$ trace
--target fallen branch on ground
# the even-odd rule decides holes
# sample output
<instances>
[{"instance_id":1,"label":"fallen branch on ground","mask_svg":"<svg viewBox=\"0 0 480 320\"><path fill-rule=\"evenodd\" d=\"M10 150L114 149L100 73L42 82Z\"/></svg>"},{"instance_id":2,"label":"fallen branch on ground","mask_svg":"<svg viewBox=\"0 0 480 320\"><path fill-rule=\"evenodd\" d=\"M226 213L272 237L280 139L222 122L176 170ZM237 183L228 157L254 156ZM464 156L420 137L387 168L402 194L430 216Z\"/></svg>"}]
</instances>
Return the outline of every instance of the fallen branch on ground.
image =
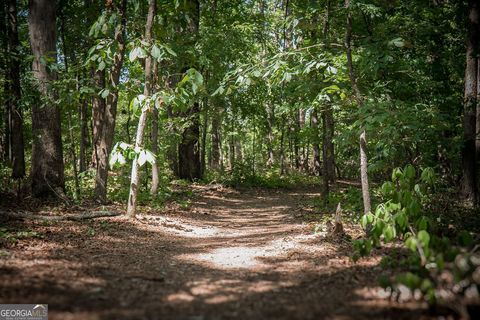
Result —
<instances>
[{"instance_id":1,"label":"fallen branch on ground","mask_svg":"<svg viewBox=\"0 0 480 320\"><path fill-rule=\"evenodd\" d=\"M103 217L109 217L118 216L122 214L118 212L106 211L94 211L78 214L71 214L69 215L55 216L37 215L31 212L12 212L0 211L0 216L5 216L10 218L19 219L32 219L36 220L59 221L63 221L67 220L74 221L80 221L89 219L93 219Z\"/></svg>"}]
</instances>

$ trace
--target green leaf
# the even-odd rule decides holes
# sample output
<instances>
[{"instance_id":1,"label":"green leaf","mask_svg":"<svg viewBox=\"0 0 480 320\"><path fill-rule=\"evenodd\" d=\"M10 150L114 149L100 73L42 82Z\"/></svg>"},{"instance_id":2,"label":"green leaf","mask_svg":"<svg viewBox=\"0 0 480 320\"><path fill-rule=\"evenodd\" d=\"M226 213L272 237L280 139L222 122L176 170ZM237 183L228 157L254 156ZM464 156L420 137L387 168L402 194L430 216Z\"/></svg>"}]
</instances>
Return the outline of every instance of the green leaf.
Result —
<instances>
[{"instance_id":1,"label":"green leaf","mask_svg":"<svg viewBox=\"0 0 480 320\"><path fill-rule=\"evenodd\" d=\"M166 51L171 55L175 57L177 57L177 54L168 46L165 45L163 46Z\"/></svg>"},{"instance_id":2,"label":"green leaf","mask_svg":"<svg viewBox=\"0 0 480 320\"><path fill-rule=\"evenodd\" d=\"M146 161L151 164L154 164L156 162L156 158L154 154L151 152L147 150L145 150L146 154Z\"/></svg>"},{"instance_id":3,"label":"green leaf","mask_svg":"<svg viewBox=\"0 0 480 320\"><path fill-rule=\"evenodd\" d=\"M225 90L223 86L219 86L214 92L211 96L214 96L222 94Z\"/></svg>"},{"instance_id":4,"label":"green leaf","mask_svg":"<svg viewBox=\"0 0 480 320\"><path fill-rule=\"evenodd\" d=\"M403 175L403 174L400 168L395 168L392 172L392 181L394 182L401 178Z\"/></svg>"},{"instance_id":5,"label":"green leaf","mask_svg":"<svg viewBox=\"0 0 480 320\"><path fill-rule=\"evenodd\" d=\"M130 62L134 62L132 61L136 60L137 56L137 53L136 48L132 50L129 54L129 58Z\"/></svg>"},{"instance_id":6,"label":"green leaf","mask_svg":"<svg viewBox=\"0 0 480 320\"><path fill-rule=\"evenodd\" d=\"M100 96L105 99L106 98L107 98L110 92L109 89L104 89L100 91Z\"/></svg>"},{"instance_id":7,"label":"green leaf","mask_svg":"<svg viewBox=\"0 0 480 320\"><path fill-rule=\"evenodd\" d=\"M147 155L145 151L143 150L139 152L138 158L137 160L140 167L142 166L146 163L147 159Z\"/></svg>"},{"instance_id":8,"label":"green leaf","mask_svg":"<svg viewBox=\"0 0 480 320\"><path fill-rule=\"evenodd\" d=\"M151 53L152 57L153 57L158 60L161 56L161 52L159 48L155 45L153 45L151 49Z\"/></svg>"},{"instance_id":9,"label":"green leaf","mask_svg":"<svg viewBox=\"0 0 480 320\"><path fill-rule=\"evenodd\" d=\"M369 213L362 216L361 224L364 229L368 228L366 227L373 223L374 217L371 213Z\"/></svg>"},{"instance_id":10,"label":"green leaf","mask_svg":"<svg viewBox=\"0 0 480 320\"><path fill-rule=\"evenodd\" d=\"M404 175L406 178L411 180L415 178L415 173L416 175L415 168L411 165L407 165L404 170Z\"/></svg>"},{"instance_id":11,"label":"green leaf","mask_svg":"<svg viewBox=\"0 0 480 320\"><path fill-rule=\"evenodd\" d=\"M416 221L416 225L419 230L426 230L428 226L428 218L424 216L422 216Z\"/></svg>"},{"instance_id":12,"label":"green leaf","mask_svg":"<svg viewBox=\"0 0 480 320\"><path fill-rule=\"evenodd\" d=\"M412 252L415 252L417 249L417 241L415 237L411 236L410 237L406 239L405 244Z\"/></svg>"},{"instance_id":13,"label":"green leaf","mask_svg":"<svg viewBox=\"0 0 480 320\"><path fill-rule=\"evenodd\" d=\"M384 238L386 242L390 242L391 241L395 238L396 234L396 232L392 225L388 225L383 231Z\"/></svg>"},{"instance_id":14,"label":"green leaf","mask_svg":"<svg viewBox=\"0 0 480 320\"><path fill-rule=\"evenodd\" d=\"M424 230L420 230L422 231L419 231L417 236L419 241L422 245L423 247L427 247L430 241L430 236L428 232Z\"/></svg>"},{"instance_id":15,"label":"green leaf","mask_svg":"<svg viewBox=\"0 0 480 320\"><path fill-rule=\"evenodd\" d=\"M405 42L403 38L399 37L394 39L389 42L390 45L393 45L397 47L403 47L405 46Z\"/></svg>"},{"instance_id":16,"label":"green leaf","mask_svg":"<svg viewBox=\"0 0 480 320\"><path fill-rule=\"evenodd\" d=\"M405 229L407 225L407 217L405 213L403 212L401 212L396 215L395 220L398 225L401 229Z\"/></svg>"},{"instance_id":17,"label":"green leaf","mask_svg":"<svg viewBox=\"0 0 480 320\"><path fill-rule=\"evenodd\" d=\"M104 61L102 60L99 64L97 70L101 71L105 69L106 65Z\"/></svg>"}]
</instances>

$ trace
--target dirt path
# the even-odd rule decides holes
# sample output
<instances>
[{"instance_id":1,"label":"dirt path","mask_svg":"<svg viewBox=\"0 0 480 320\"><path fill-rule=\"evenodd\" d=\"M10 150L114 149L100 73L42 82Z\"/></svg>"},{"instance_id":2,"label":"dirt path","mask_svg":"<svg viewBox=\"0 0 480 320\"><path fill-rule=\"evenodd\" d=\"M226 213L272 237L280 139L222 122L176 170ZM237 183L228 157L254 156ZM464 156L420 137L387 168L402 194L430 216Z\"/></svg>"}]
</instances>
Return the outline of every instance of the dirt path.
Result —
<instances>
[{"instance_id":1,"label":"dirt path","mask_svg":"<svg viewBox=\"0 0 480 320\"><path fill-rule=\"evenodd\" d=\"M302 220L302 209L298 206L318 194L307 190L281 191L258 190L241 192L220 188L212 191L204 187L196 187L194 200L189 209L176 209L166 213L147 212L136 223L120 218L99 219L85 223L67 222L56 223L20 222L8 228L29 228L39 235L32 238L19 239L15 246L6 246L0 253L0 303L49 303L50 319L318 319L402 319L419 318L423 310L418 305L398 304L379 298L375 277L382 272L376 256L353 265L350 260L351 248L347 242L333 243L312 232L312 228Z\"/></svg>"}]
</instances>

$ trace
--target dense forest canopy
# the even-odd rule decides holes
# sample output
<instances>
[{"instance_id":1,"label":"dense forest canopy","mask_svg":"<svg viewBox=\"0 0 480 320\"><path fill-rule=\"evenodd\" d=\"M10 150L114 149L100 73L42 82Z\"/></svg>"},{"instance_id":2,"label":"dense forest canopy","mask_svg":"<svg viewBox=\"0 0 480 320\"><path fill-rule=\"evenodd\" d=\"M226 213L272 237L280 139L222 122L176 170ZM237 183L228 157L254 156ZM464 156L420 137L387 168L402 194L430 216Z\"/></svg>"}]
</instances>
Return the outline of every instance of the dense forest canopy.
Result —
<instances>
[{"instance_id":1,"label":"dense forest canopy","mask_svg":"<svg viewBox=\"0 0 480 320\"><path fill-rule=\"evenodd\" d=\"M215 183L242 188L281 188L308 184L322 194L315 202L316 211L335 213L335 234L344 234L341 218L342 206L348 222L360 224L364 234L352 243L354 261L387 242L398 241L413 254L408 275L387 283L392 289L399 282L413 290L418 289L430 304L441 300L435 291L441 284L432 268L440 273L446 263L462 270L458 278L479 286L479 263L469 256L476 254L480 222L478 213L480 178L480 12L478 0L423 0L401 1L371 0L106 0L58 1L36 0L5 0L0 7L0 182L0 190L11 203L33 198L69 205L91 203L104 205L119 204L129 218L136 219L139 207L162 207L174 197L174 185ZM459 258L470 260L468 269L454 264ZM354 186L340 192L339 184Z\"/></svg>"}]
</instances>

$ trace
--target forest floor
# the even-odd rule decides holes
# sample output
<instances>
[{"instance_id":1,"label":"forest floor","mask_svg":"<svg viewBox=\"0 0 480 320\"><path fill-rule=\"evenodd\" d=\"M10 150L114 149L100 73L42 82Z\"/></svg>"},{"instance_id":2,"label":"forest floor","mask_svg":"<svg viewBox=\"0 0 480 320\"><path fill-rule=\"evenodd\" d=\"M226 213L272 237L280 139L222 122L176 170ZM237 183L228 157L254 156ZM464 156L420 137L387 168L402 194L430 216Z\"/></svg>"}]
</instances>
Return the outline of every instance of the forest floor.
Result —
<instances>
[{"instance_id":1,"label":"forest floor","mask_svg":"<svg viewBox=\"0 0 480 320\"><path fill-rule=\"evenodd\" d=\"M286 190L268 190L256 189L240 191L217 186L198 186L191 187L191 203L186 206L172 205L162 210L144 208L136 221L127 220L124 216L88 220L84 222L24 220L1 222L4 234L10 232L11 236L0 242L0 303L49 303L49 319L186 319L194 320L227 319L430 319L424 304L417 303L399 303L386 298L377 284L377 277L384 272L380 266L379 252L354 264L350 258L352 251L351 241L328 237L324 231L314 233L309 201L320 194L313 188ZM359 235L359 230L347 223L344 228L353 239ZM49 211L53 215L66 213Z\"/></svg>"}]
</instances>

